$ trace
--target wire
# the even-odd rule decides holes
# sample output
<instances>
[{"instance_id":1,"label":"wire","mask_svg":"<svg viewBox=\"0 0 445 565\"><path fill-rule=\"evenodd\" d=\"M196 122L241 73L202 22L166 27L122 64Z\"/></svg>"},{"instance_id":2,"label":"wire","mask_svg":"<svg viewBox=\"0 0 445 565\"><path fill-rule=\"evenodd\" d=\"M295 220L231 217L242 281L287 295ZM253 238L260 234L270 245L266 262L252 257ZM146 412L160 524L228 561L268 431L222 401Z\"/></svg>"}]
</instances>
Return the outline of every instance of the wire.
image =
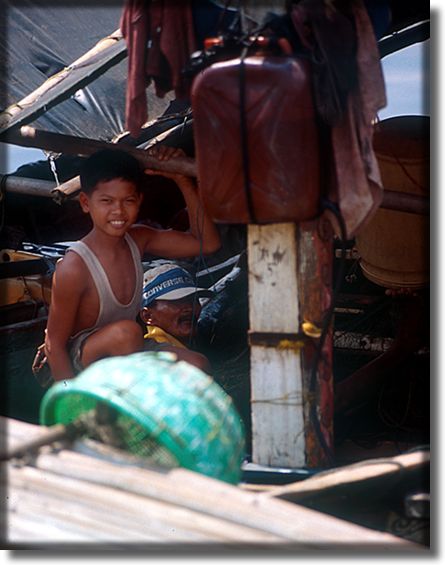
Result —
<instances>
[{"instance_id":1,"label":"wire","mask_svg":"<svg viewBox=\"0 0 445 565\"><path fill-rule=\"evenodd\" d=\"M207 269L207 265L204 257L203 248L204 217L205 213L203 205L200 199L198 206L197 217L197 228L198 236L200 247L198 257L198 265L196 271L200 271L200 266L202 265ZM196 310L197 301L199 300L196 291L193 296L192 311L192 323L191 330L189 336L188 343L188 347L191 348L193 340L194 332L197 321L195 316ZM195 275L195 288L198 289L197 279ZM213 282L213 276L211 275L212 280Z\"/></svg>"}]
</instances>

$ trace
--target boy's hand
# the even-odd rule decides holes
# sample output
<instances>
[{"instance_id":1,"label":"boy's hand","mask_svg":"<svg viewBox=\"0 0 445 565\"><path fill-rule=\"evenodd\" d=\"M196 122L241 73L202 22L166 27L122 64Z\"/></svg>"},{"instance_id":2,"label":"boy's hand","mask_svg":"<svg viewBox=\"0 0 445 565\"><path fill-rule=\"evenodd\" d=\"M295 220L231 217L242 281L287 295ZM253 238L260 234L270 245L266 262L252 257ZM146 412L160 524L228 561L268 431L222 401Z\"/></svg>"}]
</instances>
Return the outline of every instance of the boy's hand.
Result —
<instances>
[{"instance_id":1,"label":"boy's hand","mask_svg":"<svg viewBox=\"0 0 445 565\"><path fill-rule=\"evenodd\" d=\"M154 157L160 161L166 161L178 157L182 157L186 156L185 152L182 149L163 145L150 148L147 152L150 157ZM185 176L179 173L174 173L151 168L148 168L143 171L147 174L154 175L161 175L165 177L170 178L177 181Z\"/></svg>"}]
</instances>

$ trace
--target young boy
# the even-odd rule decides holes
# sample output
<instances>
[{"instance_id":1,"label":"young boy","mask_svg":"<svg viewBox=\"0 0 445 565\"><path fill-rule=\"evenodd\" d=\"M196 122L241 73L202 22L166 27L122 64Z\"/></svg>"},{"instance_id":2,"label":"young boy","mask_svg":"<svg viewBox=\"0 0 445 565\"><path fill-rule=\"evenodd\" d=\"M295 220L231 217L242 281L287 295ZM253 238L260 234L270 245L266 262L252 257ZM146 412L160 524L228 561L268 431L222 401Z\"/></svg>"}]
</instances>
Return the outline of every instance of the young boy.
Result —
<instances>
[{"instance_id":1,"label":"young boy","mask_svg":"<svg viewBox=\"0 0 445 565\"><path fill-rule=\"evenodd\" d=\"M161 230L135 224L142 199L141 186L143 172L137 160L125 152L118 150L103 150L93 155L86 161L80 176L81 180L80 204L84 212L91 216L93 228L81 241L74 243L57 264L53 279L51 301L45 343L45 352L55 381L71 378L94 361L109 356L124 355L143 350L144 346L143 334L136 320L141 304L143 273L141 258L145 253L170 258L190 257L214 252L221 246L217 229L200 205L194 181L182 175L146 169L146 174L159 174L175 180L184 197L190 220L190 231ZM151 155L163 160L182 155L182 150L165 147L150 150Z\"/></svg>"}]
</instances>

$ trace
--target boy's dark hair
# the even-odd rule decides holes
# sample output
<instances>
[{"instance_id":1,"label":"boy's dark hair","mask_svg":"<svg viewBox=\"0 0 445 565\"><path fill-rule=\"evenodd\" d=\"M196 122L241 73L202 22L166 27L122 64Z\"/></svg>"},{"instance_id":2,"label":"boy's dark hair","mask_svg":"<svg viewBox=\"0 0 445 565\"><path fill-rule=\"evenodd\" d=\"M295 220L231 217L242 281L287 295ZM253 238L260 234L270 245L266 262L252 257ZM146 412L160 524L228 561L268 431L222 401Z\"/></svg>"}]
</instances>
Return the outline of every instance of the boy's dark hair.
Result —
<instances>
[{"instance_id":1,"label":"boy's dark hair","mask_svg":"<svg viewBox=\"0 0 445 565\"><path fill-rule=\"evenodd\" d=\"M99 182L106 182L118 178L122 178L135 184L138 192L141 192L144 175L142 168L136 158L123 150L117 149L104 149L93 154L83 163L80 174L81 190L88 194L92 193Z\"/></svg>"}]
</instances>

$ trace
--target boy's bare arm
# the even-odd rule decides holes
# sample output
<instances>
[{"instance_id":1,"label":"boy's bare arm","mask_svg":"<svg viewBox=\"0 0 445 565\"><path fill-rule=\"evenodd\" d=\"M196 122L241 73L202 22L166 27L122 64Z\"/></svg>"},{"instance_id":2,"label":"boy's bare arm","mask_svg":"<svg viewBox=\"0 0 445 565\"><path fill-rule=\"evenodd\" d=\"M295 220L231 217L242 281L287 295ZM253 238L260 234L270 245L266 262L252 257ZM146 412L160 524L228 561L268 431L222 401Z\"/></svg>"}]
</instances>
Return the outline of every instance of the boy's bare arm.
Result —
<instances>
[{"instance_id":1,"label":"boy's bare arm","mask_svg":"<svg viewBox=\"0 0 445 565\"><path fill-rule=\"evenodd\" d=\"M147 241L144 251L167 257L189 257L199 255L200 253L207 254L217 251L221 245L219 233L215 225L204 209L198 195L197 185L194 179L180 174L164 172L152 169L145 169L146 174L158 174L174 180L183 194L189 216L190 232L171 230L153 230ZM157 157L161 161L184 155L183 150L162 146L157 149L148 150L150 154Z\"/></svg>"},{"instance_id":2,"label":"boy's bare arm","mask_svg":"<svg viewBox=\"0 0 445 565\"><path fill-rule=\"evenodd\" d=\"M199 197L197 184L193 178L181 175L177 175L175 180L184 197L189 217L190 227L190 232L199 242L200 249L204 254L215 252L220 248L221 244L219 233L214 223L206 212Z\"/></svg>"},{"instance_id":3,"label":"boy's bare arm","mask_svg":"<svg viewBox=\"0 0 445 565\"><path fill-rule=\"evenodd\" d=\"M75 323L85 278L81 271L77 270L76 266L81 259L77 257L72 252L57 263L53 279L45 345L47 355L53 378L57 381L74 377L74 372L67 348L69 338L73 335Z\"/></svg>"}]
</instances>

